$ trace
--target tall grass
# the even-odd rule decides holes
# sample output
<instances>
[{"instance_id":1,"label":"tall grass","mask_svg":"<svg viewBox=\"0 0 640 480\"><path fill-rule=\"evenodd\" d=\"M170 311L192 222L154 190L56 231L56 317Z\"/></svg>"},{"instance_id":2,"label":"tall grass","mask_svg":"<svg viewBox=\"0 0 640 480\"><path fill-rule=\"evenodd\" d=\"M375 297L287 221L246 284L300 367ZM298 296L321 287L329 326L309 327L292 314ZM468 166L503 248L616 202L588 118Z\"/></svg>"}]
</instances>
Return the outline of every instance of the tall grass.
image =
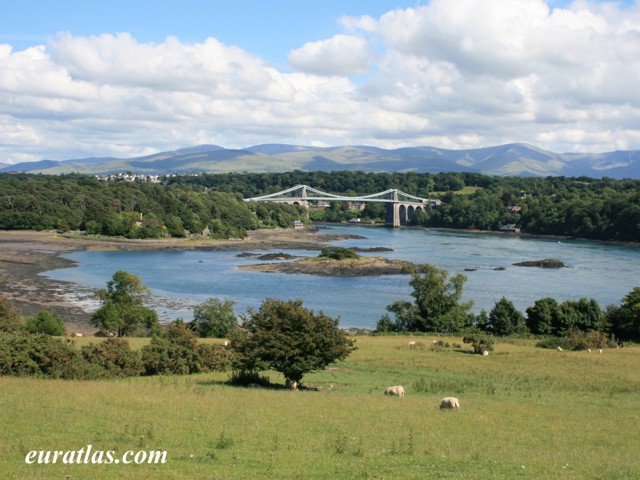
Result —
<instances>
[{"instance_id":1,"label":"tall grass","mask_svg":"<svg viewBox=\"0 0 640 480\"><path fill-rule=\"evenodd\" d=\"M229 374L220 373L177 377L153 377L87 382L0 378L0 473L9 478L194 478L640 478L640 408L640 347L605 351L601 354L537 350L526 341L499 344L489 357L474 356L457 349L407 348L408 337L357 337L358 350L345 362L303 378L304 384L320 387L321 391L297 391L241 388L225 384ZM29 450L77 450L90 444L97 450L167 450L168 462L163 465L26 465L23 459ZM457 396L462 403L460 412L438 410L439 399L447 394ZM402 384L407 392L404 398L386 397L382 393L388 385ZM277 372L267 372L273 382L283 381Z\"/></svg>"}]
</instances>

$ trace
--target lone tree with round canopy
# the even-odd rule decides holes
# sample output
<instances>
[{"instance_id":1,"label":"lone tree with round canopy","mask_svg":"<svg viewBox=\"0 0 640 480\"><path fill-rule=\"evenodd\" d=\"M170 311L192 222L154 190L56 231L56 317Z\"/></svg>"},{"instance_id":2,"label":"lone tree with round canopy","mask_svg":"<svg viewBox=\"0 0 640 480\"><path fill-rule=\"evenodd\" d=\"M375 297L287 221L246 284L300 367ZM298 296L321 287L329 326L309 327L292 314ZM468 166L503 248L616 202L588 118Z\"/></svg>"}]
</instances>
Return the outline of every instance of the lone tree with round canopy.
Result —
<instances>
[{"instance_id":1,"label":"lone tree with round canopy","mask_svg":"<svg viewBox=\"0 0 640 480\"><path fill-rule=\"evenodd\" d=\"M230 344L237 356L233 366L242 373L256 373L262 370L272 369L283 374L287 385L295 390L305 374L322 369L333 362L344 359L355 349L354 340L349 339L344 331L339 328L339 319L327 316L321 311L316 314L311 310L304 307L301 299L285 301L267 297L258 310L248 308L248 316L242 316L242 325L232 335Z\"/></svg>"},{"instance_id":2,"label":"lone tree with round canopy","mask_svg":"<svg viewBox=\"0 0 640 480\"><path fill-rule=\"evenodd\" d=\"M107 288L98 290L95 295L103 304L92 315L90 321L95 326L109 331L116 332L118 336L126 336L134 333L143 327L152 332L158 330L158 318L156 312L142 305L152 296L149 288L142 284L140 277L119 269L107 283Z\"/></svg>"}]
</instances>

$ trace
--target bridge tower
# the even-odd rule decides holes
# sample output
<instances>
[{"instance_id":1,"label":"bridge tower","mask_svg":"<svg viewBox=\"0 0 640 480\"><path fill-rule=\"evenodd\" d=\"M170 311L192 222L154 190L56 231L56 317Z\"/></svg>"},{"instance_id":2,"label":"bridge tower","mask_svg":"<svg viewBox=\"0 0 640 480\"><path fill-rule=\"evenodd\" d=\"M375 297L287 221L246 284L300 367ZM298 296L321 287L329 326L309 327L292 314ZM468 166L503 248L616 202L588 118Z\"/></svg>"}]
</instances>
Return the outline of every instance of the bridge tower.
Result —
<instances>
[{"instance_id":1,"label":"bridge tower","mask_svg":"<svg viewBox=\"0 0 640 480\"><path fill-rule=\"evenodd\" d=\"M308 197L307 193L307 189L306 185L303 185L299 192L297 196L299 200L297 200L287 203L294 204L298 204L308 209L309 208L309 204L307 198Z\"/></svg>"},{"instance_id":2,"label":"bridge tower","mask_svg":"<svg viewBox=\"0 0 640 480\"><path fill-rule=\"evenodd\" d=\"M401 227L400 208L400 204L398 200L398 191L394 189L392 198L393 202L387 203L386 220L386 225L392 227Z\"/></svg>"}]
</instances>

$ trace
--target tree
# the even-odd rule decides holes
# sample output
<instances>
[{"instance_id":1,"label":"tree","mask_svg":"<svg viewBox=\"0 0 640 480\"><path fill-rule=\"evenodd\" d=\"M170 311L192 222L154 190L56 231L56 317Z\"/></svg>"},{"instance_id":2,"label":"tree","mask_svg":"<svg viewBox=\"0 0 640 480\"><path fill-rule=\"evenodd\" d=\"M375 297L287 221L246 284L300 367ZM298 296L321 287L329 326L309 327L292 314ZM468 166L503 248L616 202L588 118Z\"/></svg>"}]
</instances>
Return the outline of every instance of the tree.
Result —
<instances>
[{"instance_id":1,"label":"tree","mask_svg":"<svg viewBox=\"0 0 640 480\"><path fill-rule=\"evenodd\" d=\"M494 347L493 346L494 342L492 338L485 333L474 331L476 332L471 332L465 335L463 339L463 343L467 344L471 344L473 349L473 353L482 355L486 351L493 351Z\"/></svg>"},{"instance_id":2,"label":"tree","mask_svg":"<svg viewBox=\"0 0 640 480\"><path fill-rule=\"evenodd\" d=\"M199 337L206 338L225 338L233 327L237 325L237 318L233 308L235 301L228 299L222 301L217 298L209 298L207 301L194 307L194 316L193 321L189 323L189 328L193 330Z\"/></svg>"},{"instance_id":3,"label":"tree","mask_svg":"<svg viewBox=\"0 0 640 480\"><path fill-rule=\"evenodd\" d=\"M261 370L272 369L282 373L288 385L294 390L305 374L321 369L338 360L343 360L355 349L354 341L348 338L343 330L338 327L339 319L332 318L319 311L317 315L311 310L303 307L302 299L285 301L267 297L258 310L248 308L248 316L242 316L242 325L232 333L230 346L237 356L233 367L243 372L256 372Z\"/></svg>"},{"instance_id":4,"label":"tree","mask_svg":"<svg viewBox=\"0 0 640 480\"><path fill-rule=\"evenodd\" d=\"M525 332L525 325L524 316L515 307L512 302L503 296L495 305L489 314L489 322L486 330L495 335L506 336L516 334L520 334Z\"/></svg>"},{"instance_id":5,"label":"tree","mask_svg":"<svg viewBox=\"0 0 640 480\"><path fill-rule=\"evenodd\" d=\"M388 314L384 314L377 323L375 331L377 333L399 332L414 331L416 330L416 323L417 309L413 303L399 300L389 305L387 305L386 310L394 314L396 319L392 320Z\"/></svg>"},{"instance_id":6,"label":"tree","mask_svg":"<svg viewBox=\"0 0 640 480\"><path fill-rule=\"evenodd\" d=\"M123 270L119 270L115 273L105 289L99 289L96 293L96 297L102 302L102 306L91 315L91 323L95 326L110 331L117 332L118 336L125 336L135 333L141 326L150 331L156 331L158 327L158 318L155 311L143 306L144 302L150 298L151 294L149 288L143 285L140 278Z\"/></svg>"},{"instance_id":7,"label":"tree","mask_svg":"<svg viewBox=\"0 0 640 480\"><path fill-rule=\"evenodd\" d=\"M57 312L51 311L40 311L35 317L29 317L26 321L26 330L32 333L40 333L55 336L63 336L65 333L65 327Z\"/></svg>"},{"instance_id":8,"label":"tree","mask_svg":"<svg viewBox=\"0 0 640 480\"><path fill-rule=\"evenodd\" d=\"M425 265L421 267L422 273L412 272L410 284L413 288L412 296L415 300L415 305L405 302L395 302L391 305L387 306L387 310L395 313L397 326L410 331L416 331L446 333L458 332L471 325L474 317L469 311L474 302L461 303L462 288L467 278L464 274L456 274L447 282L448 272L431 265Z\"/></svg>"},{"instance_id":9,"label":"tree","mask_svg":"<svg viewBox=\"0 0 640 480\"><path fill-rule=\"evenodd\" d=\"M533 334L540 335L556 335L559 322L559 318L560 312L558 303L555 299L549 297L537 300L532 307L527 308L526 313L527 313L526 324L529 329Z\"/></svg>"},{"instance_id":10,"label":"tree","mask_svg":"<svg viewBox=\"0 0 640 480\"><path fill-rule=\"evenodd\" d=\"M611 326L610 330L618 339L640 341L640 287L635 287L623 298L620 306L611 306L607 308L606 314L606 318Z\"/></svg>"}]
</instances>

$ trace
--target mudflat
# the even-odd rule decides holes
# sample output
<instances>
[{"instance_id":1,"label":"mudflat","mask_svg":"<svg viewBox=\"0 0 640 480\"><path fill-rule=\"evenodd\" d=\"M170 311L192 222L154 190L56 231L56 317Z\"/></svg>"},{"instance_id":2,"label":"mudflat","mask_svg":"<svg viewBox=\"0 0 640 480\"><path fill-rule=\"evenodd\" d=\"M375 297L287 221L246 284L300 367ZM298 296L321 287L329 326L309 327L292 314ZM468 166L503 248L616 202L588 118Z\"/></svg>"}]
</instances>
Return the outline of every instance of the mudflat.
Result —
<instances>
[{"instance_id":1,"label":"mudflat","mask_svg":"<svg viewBox=\"0 0 640 480\"><path fill-rule=\"evenodd\" d=\"M245 239L215 240L168 239L164 240L133 240L117 238L96 238L60 235L55 232L11 231L0 231L0 294L8 298L24 316L33 315L42 310L53 310L58 312L64 321L69 333L93 334L97 329L89 324L89 313L65 298L65 294L73 293L77 287L72 283L52 280L38 274L46 271L73 266L73 262L60 255L76 251L94 250L113 251L204 250L296 249L305 250L319 250L331 241L362 237L338 234L325 234L320 230L310 229L282 229L250 231Z\"/></svg>"}]
</instances>

